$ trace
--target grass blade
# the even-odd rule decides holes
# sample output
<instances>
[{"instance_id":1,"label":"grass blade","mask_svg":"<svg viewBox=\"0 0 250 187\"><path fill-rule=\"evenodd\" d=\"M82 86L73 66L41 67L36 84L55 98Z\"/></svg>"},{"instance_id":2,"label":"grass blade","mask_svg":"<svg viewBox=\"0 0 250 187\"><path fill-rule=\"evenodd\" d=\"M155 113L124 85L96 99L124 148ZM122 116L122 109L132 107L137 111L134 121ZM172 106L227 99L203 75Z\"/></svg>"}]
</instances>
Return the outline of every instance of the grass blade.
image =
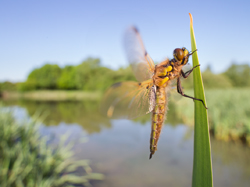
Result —
<instances>
[{"instance_id":1,"label":"grass blade","mask_svg":"<svg viewBox=\"0 0 250 187\"><path fill-rule=\"evenodd\" d=\"M207 111L201 102L195 101L195 116L194 139L194 149L193 170L193 174L192 187L212 187L213 185L212 169L211 154L210 144L209 129L208 122ZM194 95L195 97L203 100L206 106L204 90L201 76L200 67L198 67L193 71L194 83ZM191 43L192 51L197 50L196 45L193 27L193 21L192 16L189 12L190 18L190 25ZM196 51L192 56L193 66L199 65L198 54Z\"/></svg>"}]
</instances>

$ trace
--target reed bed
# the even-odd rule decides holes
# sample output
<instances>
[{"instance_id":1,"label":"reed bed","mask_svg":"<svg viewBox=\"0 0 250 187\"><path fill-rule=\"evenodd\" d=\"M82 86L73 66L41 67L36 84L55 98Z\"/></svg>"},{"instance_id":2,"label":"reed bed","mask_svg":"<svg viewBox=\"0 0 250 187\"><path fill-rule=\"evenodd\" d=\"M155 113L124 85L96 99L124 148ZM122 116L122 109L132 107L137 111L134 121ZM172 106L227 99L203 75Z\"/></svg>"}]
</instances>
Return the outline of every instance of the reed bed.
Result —
<instances>
[{"instance_id":1,"label":"reed bed","mask_svg":"<svg viewBox=\"0 0 250 187\"><path fill-rule=\"evenodd\" d=\"M42 136L39 132L40 124L35 119L24 120L21 122L15 119L11 111L7 111L6 108L0 107L0 186L9 187L49 187L53 186L55 187L64 186L91 186L91 180L101 180L104 175L97 173L93 173L89 165L89 160L74 160L72 148L75 142L67 140L67 136L62 136L62 138L55 144L49 144L47 138Z\"/></svg>"}]
</instances>

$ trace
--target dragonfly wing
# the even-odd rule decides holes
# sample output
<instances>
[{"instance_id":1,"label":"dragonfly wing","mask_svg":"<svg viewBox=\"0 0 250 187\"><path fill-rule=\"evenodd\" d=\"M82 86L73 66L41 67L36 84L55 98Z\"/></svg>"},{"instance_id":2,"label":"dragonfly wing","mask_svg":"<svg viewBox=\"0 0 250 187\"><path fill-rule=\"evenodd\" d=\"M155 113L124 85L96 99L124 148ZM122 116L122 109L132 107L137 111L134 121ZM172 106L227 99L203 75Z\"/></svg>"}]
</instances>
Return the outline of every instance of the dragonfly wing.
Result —
<instances>
[{"instance_id":1,"label":"dragonfly wing","mask_svg":"<svg viewBox=\"0 0 250 187\"><path fill-rule=\"evenodd\" d=\"M182 70L185 72L187 72L191 70L192 68L191 64L189 63L188 63L182 67Z\"/></svg>"},{"instance_id":2,"label":"dragonfly wing","mask_svg":"<svg viewBox=\"0 0 250 187\"><path fill-rule=\"evenodd\" d=\"M126 31L124 41L125 45L125 49L128 60L133 70L135 76L138 81L141 82L146 80L151 79L154 72L155 66L153 61L149 55L146 51L142 41L142 39L138 31L135 27L131 26Z\"/></svg>"},{"instance_id":3,"label":"dragonfly wing","mask_svg":"<svg viewBox=\"0 0 250 187\"><path fill-rule=\"evenodd\" d=\"M181 100L182 96L182 95L177 92L177 83L176 79L175 79L171 81L169 85L165 88L166 93L166 97L171 98L171 101L177 102L177 101Z\"/></svg>"},{"instance_id":4,"label":"dragonfly wing","mask_svg":"<svg viewBox=\"0 0 250 187\"><path fill-rule=\"evenodd\" d=\"M152 101L153 95L153 84L152 80L148 80L141 83L136 82L132 81L124 82L120 82L113 85L108 89L103 98L101 104L101 112L108 116L109 117L116 119L120 118L131 119L144 115L152 111L155 101ZM151 102L150 100L151 97Z\"/></svg>"}]
</instances>

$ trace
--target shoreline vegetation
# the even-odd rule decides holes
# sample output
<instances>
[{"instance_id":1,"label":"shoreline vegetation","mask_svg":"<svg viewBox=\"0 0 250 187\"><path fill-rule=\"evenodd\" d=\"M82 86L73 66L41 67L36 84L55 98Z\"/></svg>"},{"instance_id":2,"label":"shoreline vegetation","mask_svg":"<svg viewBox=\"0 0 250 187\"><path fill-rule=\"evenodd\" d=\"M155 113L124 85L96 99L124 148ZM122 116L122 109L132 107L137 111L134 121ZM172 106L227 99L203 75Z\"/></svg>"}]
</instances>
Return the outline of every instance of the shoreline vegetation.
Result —
<instances>
[{"instance_id":1,"label":"shoreline vegetation","mask_svg":"<svg viewBox=\"0 0 250 187\"><path fill-rule=\"evenodd\" d=\"M91 100L99 100L101 97L101 92L95 91L89 92L85 91L71 90L65 91L67 90L38 90L34 91L21 92L17 91L6 91L2 92L0 99L1 98L5 100L21 100L19 99L25 100L44 101L72 101Z\"/></svg>"},{"instance_id":2,"label":"shoreline vegetation","mask_svg":"<svg viewBox=\"0 0 250 187\"><path fill-rule=\"evenodd\" d=\"M1 149L0 158L0 186L35 186L39 187L46 186L83 186L91 186L92 181L101 180L104 178L103 174L98 173L94 173L89 165L90 161L86 159L77 160L73 159L74 155L73 147L78 141L73 139L68 140L70 134L64 134L59 137L53 134L43 135L40 132L41 124L37 115L30 119L16 120L12 111L8 110L1 105L0 106L0 151Z\"/></svg>"},{"instance_id":3,"label":"shoreline vegetation","mask_svg":"<svg viewBox=\"0 0 250 187\"><path fill-rule=\"evenodd\" d=\"M206 96L208 108L208 115L210 123L210 133L218 139L226 141L232 140L236 142L242 142L250 147L250 113L249 98L250 88L230 88L226 89L206 89ZM67 91L45 90L37 90L39 91L19 92L6 92L3 94L4 98L7 102L23 100L23 106L26 107L26 102L31 103L29 102L39 101L39 103L46 105L47 102L54 101L59 104L67 102L87 103L89 104L82 109L78 106L77 110L83 111L84 109L87 114L95 113L96 116L99 106L99 102L102 96L102 92ZM190 126L194 124L193 102L191 99L183 98L179 95L174 93L170 96L169 109L167 116L167 123L183 123ZM99 114L96 120L97 120L97 127L100 121L104 122L106 118L100 114ZM193 89L189 89L184 91L188 95L193 95ZM144 122L150 119L146 116L141 119ZM67 114L60 114L59 120ZM80 123L84 120L81 118L77 123ZM44 107L45 110L51 110L47 107ZM29 114L32 115L36 112L34 111ZM37 108L35 105L31 108Z\"/></svg>"},{"instance_id":4,"label":"shoreline vegetation","mask_svg":"<svg viewBox=\"0 0 250 187\"><path fill-rule=\"evenodd\" d=\"M100 59L88 58L78 65L74 66L70 65L63 67L61 67L56 64L46 64L39 68L37 68L30 72L27 78L24 82L13 83L8 81L0 82L0 95L5 91L17 91L24 92L40 90L56 90L60 91L62 90L92 92L96 91L103 92L113 84L122 81L136 81L135 77L130 67L129 66L114 70L108 68L101 65ZM231 66L224 72L217 74L213 73L209 66L202 73L203 84L205 89L237 88L246 87L250 88L250 66L246 63L240 65L234 61ZM193 89L193 78L191 75L189 78L184 80L182 86L186 89ZM188 67L183 71L189 71Z\"/></svg>"},{"instance_id":5,"label":"shoreline vegetation","mask_svg":"<svg viewBox=\"0 0 250 187\"><path fill-rule=\"evenodd\" d=\"M241 142L248 145L250 148L250 104L249 106L250 97L249 99L250 88L232 88L228 89L213 89L205 91L208 109L208 119L210 123L210 132L214 135L216 139L227 141L233 140L235 142ZM177 116L183 119L184 124L192 125L194 122L194 118L193 101L190 99L182 99L182 101L175 103L175 108L177 112ZM193 90L186 90L186 95L193 95Z\"/></svg>"},{"instance_id":6,"label":"shoreline vegetation","mask_svg":"<svg viewBox=\"0 0 250 187\"><path fill-rule=\"evenodd\" d=\"M116 70L113 70L106 67L102 66L100 59L96 58L88 58L78 65L73 66L71 65L61 67L56 64L46 64L41 67L34 69L28 76L26 81L19 83L4 82L0 83L0 97L7 100L42 101L40 102L53 101L100 101L103 92L113 84L122 81L136 81L130 66ZM246 142L250 147L250 101L249 97L250 89L250 68L249 63L241 64L233 62L231 66L224 72L217 74L212 72L211 67L207 67L202 73L202 77L207 98L208 112L210 124L210 129L217 138L225 140L233 139L238 141L240 139ZM168 119L173 117L176 122L175 115L182 119L184 124L193 125L193 101L189 99L184 99L180 102L171 102L173 96L170 100L170 104L175 112L174 117L168 115ZM182 85L187 95L193 95L193 78L191 75L188 79L184 79Z\"/></svg>"}]
</instances>

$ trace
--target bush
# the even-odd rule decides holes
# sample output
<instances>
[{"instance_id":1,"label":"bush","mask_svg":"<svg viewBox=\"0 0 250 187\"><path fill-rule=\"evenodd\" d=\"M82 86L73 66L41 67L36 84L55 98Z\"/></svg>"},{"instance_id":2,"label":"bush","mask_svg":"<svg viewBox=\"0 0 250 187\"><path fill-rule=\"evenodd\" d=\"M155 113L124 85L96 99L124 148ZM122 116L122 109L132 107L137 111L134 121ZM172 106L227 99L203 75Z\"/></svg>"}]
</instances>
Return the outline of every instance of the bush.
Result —
<instances>
[{"instance_id":1,"label":"bush","mask_svg":"<svg viewBox=\"0 0 250 187\"><path fill-rule=\"evenodd\" d=\"M232 83L230 79L226 76L223 74L214 74L211 70L209 66L203 73L202 71L202 77L205 90L206 89L223 88L230 88L232 87ZM182 86L186 89L193 89L193 75L190 75L188 78L183 80L182 82Z\"/></svg>"},{"instance_id":2,"label":"bush","mask_svg":"<svg viewBox=\"0 0 250 187\"><path fill-rule=\"evenodd\" d=\"M97 91L105 91L108 87L116 82L122 81L135 80L135 78L130 67L124 68L120 68L119 70L115 71L105 67L101 66L100 59L96 58L88 58L80 64L76 66L66 66L63 68L61 68L57 65L46 64L40 68L34 69L29 75L26 81L20 85L19 90L24 91L36 90L43 89L47 89L51 90L55 89L72 90Z\"/></svg>"},{"instance_id":3,"label":"bush","mask_svg":"<svg viewBox=\"0 0 250 187\"><path fill-rule=\"evenodd\" d=\"M40 68L34 69L29 75L26 82L24 82L20 89L24 91L26 90L43 89L56 89L58 80L61 74L61 69L58 65L46 64Z\"/></svg>"},{"instance_id":4,"label":"bush","mask_svg":"<svg viewBox=\"0 0 250 187\"><path fill-rule=\"evenodd\" d=\"M3 108L0 108L0 182L0 186L10 187L33 186L39 187L64 186L70 186L74 184L83 184L84 186L88 186L91 179L103 179L101 174L92 173L87 160L82 160L76 161L72 160L73 152L70 150L75 142L70 142L65 145L65 140L60 142L59 145L54 146L48 143L46 139L40 135L38 130L39 126L34 120L30 120L25 123L18 123L10 112L6 112ZM82 168L84 172L84 176L77 176L76 170Z\"/></svg>"},{"instance_id":5,"label":"bush","mask_svg":"<svg viewBox=\"0 0 250 187\"><path fill-rule=\"evenodd\" d=\"M216 138L226 140L245 140L250 147L250 119L249 96L249 89L238 88L240 89L226 89L206 90L206 95L208 110L208 115L210 123L210 129L213 131ZM182 118L185 124L194 124L193 100L187 98L183 98L180 102L175 103L177 113L176 117ZM185 94L192 96L194 92L190 90L186 90Z\"/></svg>"},{"instance_id":6,"label":"bush","mask_svg":"<svg viewBox=\"0 0 250 187\"><path fill-rule=\"evenodd\" d=\"M206 89L209 88L231 88L232 86L232 84L229 78L223 74L213 74L209 68L207 70L202 73L203 82L204 86Z\"/></svg>"},{"instance_id":7,"label":"bush","mask_svg":"<svg viewBox=\"0 0 250 187\"><path fill-rule=\"evenodd\" d=\"M59 89L70 90L75 90L77 88L76 83L76 67L74 66L65 66L62 70L62 71L61 75L58 80L57 86Z\"/></svg>"},{"instance_id":8,"label":"bush","mask_svg":"<svg viewBox=\"0 0 250 187\"><path fill-rule=\"evenodd\" d=\"M7 81L0 83L0 92L3 91L16 91L18 86L20 83L14 83Z\"/></svg>"},{"instance_id":9,"label":"bush","mask_svg":"<svg viewBox=\"0 0 250 187\"><path fill-rule=\"evenodd\" d=\"M250 87L250 66L247 64L240 65L232 64L224 73L224 75L228 77L231 81L233 86L236 87Z\"/></svg>"}]
</instances>

